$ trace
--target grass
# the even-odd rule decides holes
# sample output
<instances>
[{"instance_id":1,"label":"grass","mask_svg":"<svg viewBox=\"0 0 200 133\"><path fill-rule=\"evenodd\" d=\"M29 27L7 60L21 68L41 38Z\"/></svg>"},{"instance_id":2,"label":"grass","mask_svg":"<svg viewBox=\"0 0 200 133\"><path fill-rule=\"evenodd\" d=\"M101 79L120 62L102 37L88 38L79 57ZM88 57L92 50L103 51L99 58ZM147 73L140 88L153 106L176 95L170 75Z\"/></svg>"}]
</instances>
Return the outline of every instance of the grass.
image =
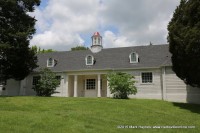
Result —
<instances>
[{"instance_id":1,"label":"grass","mask_svg":"<svg viewBox=\"0 0 200 133\"><path fill-rule=\"evenodd\" d=\"M187 132L193 133L200 132L200 105L191 104L175 103L166 102L158 100L147 100L135 99L123 100L104 98L67 98L49 97L45 98L41 97L0 97L0 133L11 133L15 132L18 133L41 133L45 132L52 133L79 133L77 132L86 133L102 133L106 132L110 133L125 132L161 132L159 133L166 132L172 133ZM195 126L195 128L190 128L166 129L162 128L150 129L144 128L144 126ZM138 128L123 128L123 126L138 126Z\"/></svg>"}]
</instances>

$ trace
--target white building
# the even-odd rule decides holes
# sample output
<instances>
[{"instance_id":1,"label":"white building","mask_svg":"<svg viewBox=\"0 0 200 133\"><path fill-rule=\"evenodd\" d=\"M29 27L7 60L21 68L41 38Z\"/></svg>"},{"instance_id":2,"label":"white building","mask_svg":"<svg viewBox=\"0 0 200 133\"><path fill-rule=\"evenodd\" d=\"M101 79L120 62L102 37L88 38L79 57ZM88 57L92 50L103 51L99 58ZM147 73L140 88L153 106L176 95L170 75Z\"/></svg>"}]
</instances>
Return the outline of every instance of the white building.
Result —
<instances>
[{"instance_id":1,"label":"white building","mask_svg":"<svg viewBox=\"0 0 200 133\"><path fill-rule=\"evenodd\" d=\"M0 85L0 95L7 95L11 96L22 95L35 95L35 91L31 88L37 83L39 74L38 73L39 69L47 67L53 71L57 73L58 77L60 76L61 80L60 85L56 90L61 93L54 94L54 96L67 97L111 97L110 93L107 79L106 74L111 71L120 71L129 73L135 76L135 80L137 81L136 86L138 90L138 94L129 96L131 98L161 99L168 101L181 102L200 103L200 88L195 88L188 86L181 80L180 80L172 70L171 55L168 50L170 46L166 45L157 45L141 46L127 47L115 48L103 49L102 42L102 38L97 31L92 37L92 45L90 50L76 51L55 52L42 54L38 54L38 63L39 67L31 74L22 81L8 80L6 85L4 89Z\"/></svg>"}]
</instances>

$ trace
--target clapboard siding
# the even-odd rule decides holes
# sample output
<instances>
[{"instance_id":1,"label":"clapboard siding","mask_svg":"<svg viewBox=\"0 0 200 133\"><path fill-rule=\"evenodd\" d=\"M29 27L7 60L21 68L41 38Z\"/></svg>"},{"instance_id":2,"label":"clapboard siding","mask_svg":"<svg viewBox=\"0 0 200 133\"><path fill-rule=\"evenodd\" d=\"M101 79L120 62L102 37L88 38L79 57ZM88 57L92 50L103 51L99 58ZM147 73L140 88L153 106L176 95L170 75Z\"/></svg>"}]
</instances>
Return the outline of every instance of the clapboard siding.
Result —
<instances>
[{"instance_id":1,"label":"clapboard siding","mask_svg":"<svg viewBox=\"0 0 200 133\"><path fill-rule=\"evenodd\" d=\"M60 85L56 88L56 92L58 93L55 93L51 96L56 96L61 97L63 95L63 91L64 85L63 87L64 81L63 83L64 79L64 78L61 77L65 77L61 74L63 73L56 73L56 75L61 76Z\"/></svg>"},{"instance_id":2,"label":"clapboard siding","mask_svg":"<svg viewBox=\"0 0 200 133\"><path fill-rule=\"evenodd\" d=\"M159 69L142 69L140 70L136 70L129 72L127 73L129 73L134 76L135 76L136 83L135 86L137 87L137 91L138 91L136 95L131 95L130 98L139 98L156 99L162 99L161 81L161 70ZM153 74L153 83L147 84L143 84L141 80L141 73L143 72L152 72Z\"/></svg>"},{"instance_id":3,"label":"clapboard siding","mask_svg":"<svg viewBox=\"0 0 200 133\"><path fill-rule=\"evenodd\" d=\"M166 82L165 80L166 84L166 99L167 101L182 102L186 102L187 95L186 86L184 82L179 78L176 75L172 70L171 67L167 67L166 70L166 78L165 76Z\"/></svg>"},{"instance_id":4,"label":"clapboard siding","mask_svg":"<svg viewBox=\"0 0 200 133\"><path fill-rule=\"evenodd\" d=\"M166 100L176 102L183 102L196 103L200 103L200 88L195 88L185 84L181 79L177 77L175 73L173 71L171 67L167 67L166 70Z\"/></svg>"},{"instance_id":5,"label":"clapboard siding","mask_svg":"<svg viewBox=\"0 0 200 133\"><path fill-rule=\"evenodd\" d=\"M12 80L14 79L10 79L8 80L7 81L7 85L5 86L6 90L5 89L6 93L4 94L11 96L15 96L19 95L20 89L20 81Z\"/></svg>"},{"instance_id":6,"label":"clapboard siding","mask_svg":"<svg viewBox=\"0 0 200 133\"><path fill-rule=\"evenodd\" d=\"M33 76L39 76L37 75L33 74L35 75L29 75L26 79L26 88L24 94L25 95L31 96L32 95L36 95L36 92L32 89L33 87L32 83L33 81Z\"/></svg>"}]
</instances>

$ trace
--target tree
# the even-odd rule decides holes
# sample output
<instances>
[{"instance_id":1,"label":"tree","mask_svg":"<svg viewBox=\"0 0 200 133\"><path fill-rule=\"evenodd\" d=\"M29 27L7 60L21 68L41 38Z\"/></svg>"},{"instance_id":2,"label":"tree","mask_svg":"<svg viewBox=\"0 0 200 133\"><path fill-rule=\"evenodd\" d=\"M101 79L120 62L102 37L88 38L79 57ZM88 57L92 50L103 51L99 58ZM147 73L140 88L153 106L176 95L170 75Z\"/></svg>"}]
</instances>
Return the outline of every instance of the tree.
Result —
<instances>
[{"instance_id":1,"label":"tree","mask_svg":"<svg viewBox=\"0 0 200 133\"><path fill-rule=\"evenodd\" d=\"M39 81L38 82L33 88L36 92L37 96L50 96L55 93L59 93L55 91L57 90L56 89L60 84L60 80L61 80L60 78L56 78L56 74L51 71L50 69L46 68L43 69L39 72L41 72Z\"/></svg>"},{"instance_id":2,"label":"tree","mask_svg":"<svg viewBox=\"0 0 200 133\"><path fill-rule=\"evenodd\" d=\"M128 95L132 94L136 94L137 92L137 90L135 86L134 87L135 81L133 80L134 78L135 77L131 75L126 73L118 72L112 72L114 73L109 73L107 76L109 83L110 84L108 84L110 88L111 94L115 94L113 96L114 98L127 99L128 97Z\"/></svg>"},{"instance_id":3,"label":"tree","mask_svg":"<svg viewBox=\"0 0 200 133\"><path fill-rule=\"evenodd\" d=\"M36 62L37 64L37 58L35 55L34 51L29 48L29 42L35 32L35 27L34 29L35 22L36 20L32 17L28 15L28 12L33 12L35 7L35 6L39 6L40 2L40 0L1 0L0 3L0 79L2 80L6 80L10 78L12 78L17 80L21 80L25 78L33 69L37 67Z\"/></svg>"},{"instance_id":4,"label":"tree","mask_svg":"<svg viewBox=\"0 0 200 133\"><path fill-rule=\"evenodd\" d=\"M37 45L32 46L31 48L34 52L35 54L46 53L55 52L55 50L51 49L42 49L41 51L41 48L36 46Z\"/></svg>"},{"instance_id":5,"label":"tree","mask_svg":"<svg viewBox=\"0 0 200 133\"><path fill-rule=\"evenodd\" d=\"M172 58L173 69L177 76L185 82L185 83L190 85L194 87L200 87L200 1L198 0L181 0L180 4L176 9L173 15L173 17L169 23L168 28L169 33L168 34L169 49L172 54Z\"/></svg>"},{"instance_id":6,"label":"tree","mask_svg":"<svg viewBox=\"0 0 200 133\"><path fill-rule=\"evenodd\" d=\"M87 47L81 46L77 46L72 48L71 47L71 51L86 50L90 49Z\"/></svg>"}]
</instances>

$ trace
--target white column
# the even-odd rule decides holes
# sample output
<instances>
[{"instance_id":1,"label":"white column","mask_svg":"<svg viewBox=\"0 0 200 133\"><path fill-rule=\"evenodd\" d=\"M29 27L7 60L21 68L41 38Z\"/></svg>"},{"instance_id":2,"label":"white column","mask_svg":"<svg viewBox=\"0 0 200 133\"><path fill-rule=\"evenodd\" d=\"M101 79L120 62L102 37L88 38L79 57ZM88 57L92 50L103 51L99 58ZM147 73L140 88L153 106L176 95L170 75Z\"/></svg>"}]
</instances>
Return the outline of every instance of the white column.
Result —
<instances>
[{"instance_id":1,"label":"white column","mask_svg":"<svg viewBox=\"0 0 200 133\"><path fill-rule=\"evenodd\" d=\"M74 75L74 97L77 97L77 75Z\"/></svg>"},{"instance_id":2,"label":"white column","mask_svg":"<svg viewBox=\"0 0 200 133\"><path fill-rule=\"evenodd\" d=\"M99 73L98 76L98 90L97 97L101 97L101 79L99 78L101 78Z\"/></svg>"},{"instance_id":3,"label":"white column","mask_svg":"<svg viewBox=\"0 0 200 133\"><path fill-rule=\"evenodd\" d=\"M68 97L68 75L66 73L62 73L61 78L61 83L60 87L62 88L62 95L60 96L64 97Z\"/></svg>"},{"instance_id":4,"label":"white column","mask_svg":"<svg viewBox=\"0 0 200 133\"><path fill-rule=\"evenodd\" d=\"M65 81L66 79L65 84L66 91L65 94L66 92L66 97L70 97L69 96L68 92L69 93L68 87L69 89L68 85L69 87L68 80L69 82L69 77L70 76L66 75L66 77Z\"/></svg>"},{"instance_id":5,"label":"white column","mask_svg":"<svg viewBox=\"0 0 200 133\"><path fill-rule=\"evenodd\" d=\"M110 97L110 90L109 85L109 81L107 79L107 97Z\"/></svg>"}]
</instances>

